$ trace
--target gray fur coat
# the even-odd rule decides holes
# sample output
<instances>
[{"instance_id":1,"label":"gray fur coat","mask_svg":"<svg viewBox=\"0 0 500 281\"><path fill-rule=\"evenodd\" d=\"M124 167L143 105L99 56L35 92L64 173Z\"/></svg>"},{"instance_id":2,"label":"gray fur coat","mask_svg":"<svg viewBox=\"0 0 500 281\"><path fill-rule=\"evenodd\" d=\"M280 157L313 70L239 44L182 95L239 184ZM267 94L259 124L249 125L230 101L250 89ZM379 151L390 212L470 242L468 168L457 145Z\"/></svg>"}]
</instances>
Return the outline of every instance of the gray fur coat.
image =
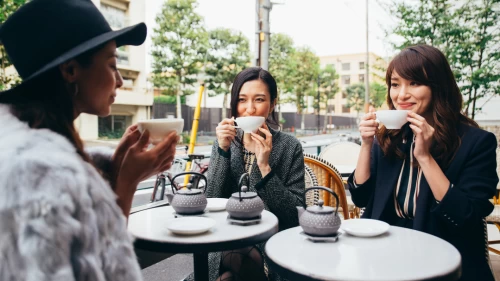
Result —
<instances>
[{"instance_id":1,"label":"gray fur coat","mask_svg":"<svg viewBox=\"0 0 500 281\"><path fill-rule=\"evenodd\" d=\"M11 114L8 106L0 104L0 265L0 280L22 281L77 280L83 281L124 280L143 280L132 245L132 240L127 231L126 220L115 201L115 195L108 184L91 164L84 162L76 152L74 147L62 136L45 129L36 130L30 128ZM103 164L110 156L94 154Z\"/></svg>"}]
</instances>

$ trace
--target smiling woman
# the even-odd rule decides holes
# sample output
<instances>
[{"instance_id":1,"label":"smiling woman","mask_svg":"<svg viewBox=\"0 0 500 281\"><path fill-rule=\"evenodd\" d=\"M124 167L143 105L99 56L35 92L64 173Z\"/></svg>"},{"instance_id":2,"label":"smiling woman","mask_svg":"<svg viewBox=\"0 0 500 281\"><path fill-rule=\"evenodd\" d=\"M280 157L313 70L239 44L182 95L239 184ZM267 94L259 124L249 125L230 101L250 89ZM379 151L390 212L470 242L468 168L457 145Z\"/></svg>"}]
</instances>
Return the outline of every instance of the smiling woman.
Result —
<instances>
[{"instance_id":1,"label":"smiling woman","mask_svg":"<svg viewBox=\"0 0 500 281\"><path fill-rule=\"evenodd\" d=\"M489 200L495 194L498 181L495 151L497 147L496 137L491 133L481 130L474 121L462 114L462 97L450 67L444 55L436 48L425 45L407 47L390 62L386 75L388 89L387 102L391 110L407 110L406 124L400 129L388 129L383 126L379 128L376 121L377 113L372 112L365 115L359 125L362 141L362 145L355 172L347 180L354 204L365 209L362 217L381 220L393 225L422 231L439 237L453 244L459 251L462 257L462 280L494 280L489 264L484 236L485 223L484 218L492 212L493 206Z\"/></svg>"}]
</instances>

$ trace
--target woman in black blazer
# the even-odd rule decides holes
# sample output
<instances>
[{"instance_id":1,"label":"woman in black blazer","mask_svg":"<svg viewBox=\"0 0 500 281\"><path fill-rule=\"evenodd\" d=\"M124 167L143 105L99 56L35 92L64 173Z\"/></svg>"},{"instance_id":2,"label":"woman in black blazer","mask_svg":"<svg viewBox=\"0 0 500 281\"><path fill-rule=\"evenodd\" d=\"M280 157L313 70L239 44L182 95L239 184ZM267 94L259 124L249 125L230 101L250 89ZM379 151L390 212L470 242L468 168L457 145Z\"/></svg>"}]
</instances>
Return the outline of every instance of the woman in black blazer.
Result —
<instances>
[{"instance_id":1,"label":"woman in black blazer","mask_svg":"<svg viewBox=\"0 0 500 281\"><path fill-rule=\"evenodd\" d=\"M405 49L392 60L387 70L386 81L388 88L387 102L390 109L408 110L407 123L399 130L391 130L379 125L376 114L372 112L365 115L359 125L362 141L362 146L355 172L350 177L348 182L353 201L357 207L366 207L363 217L381 220L393 225L419 230L439 237L453 244L462 255L462 280L494 280L488 261L485 218L494 209L489 200L495 195L498 179L496 168L496 156L497 140L493 134L480 129L474 121L462 114L462 97L446 58L438 49L425 45L417 45Z\"/></svg>"}]
</instances>

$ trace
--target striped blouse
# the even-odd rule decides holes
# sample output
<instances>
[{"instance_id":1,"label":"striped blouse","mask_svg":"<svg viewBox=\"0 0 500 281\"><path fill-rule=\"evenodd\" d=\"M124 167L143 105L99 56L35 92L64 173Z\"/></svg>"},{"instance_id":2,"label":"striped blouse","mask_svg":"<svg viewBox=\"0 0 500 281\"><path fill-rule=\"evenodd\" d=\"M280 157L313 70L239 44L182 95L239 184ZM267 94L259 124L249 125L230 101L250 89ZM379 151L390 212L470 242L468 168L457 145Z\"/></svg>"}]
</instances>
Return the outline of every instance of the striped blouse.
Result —
<instances>
[{"instance_id":1,"label":"striped blouse","mask_svg":"<svg viewBox=\"0 0 500 281\"><path fill-rule=\"evenodd\" d=\"M420 167L415 167L413 153L415 141L415 135L411 138L411 144L406 146L405 154L407 155L403 162L397 183L394 193L394 204L398 217L408 219L413 219L415 215L417 206L416 205L419 193L421 179L422 177L422 171Z\"/></svg>"}]
</instances>

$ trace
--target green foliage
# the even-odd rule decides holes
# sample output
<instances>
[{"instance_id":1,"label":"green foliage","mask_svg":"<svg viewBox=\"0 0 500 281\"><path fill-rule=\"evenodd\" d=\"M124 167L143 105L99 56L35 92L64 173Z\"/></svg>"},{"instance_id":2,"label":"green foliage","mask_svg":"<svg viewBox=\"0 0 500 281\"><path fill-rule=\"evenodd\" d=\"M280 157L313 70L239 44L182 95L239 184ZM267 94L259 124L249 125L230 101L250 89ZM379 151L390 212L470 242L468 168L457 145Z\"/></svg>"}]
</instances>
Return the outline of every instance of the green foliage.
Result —
<instances>
[{"instance_id":1,"label":"green foliage","mask_svg":"<svg viewBox=\"0 0 500 281\"><path fill-rule=\"evenodd\" d=\"M498 82L500 78L500 30L499 26L500 12L500 0L469 0L461 1L439 0L421 0L408 3L400 0L393 0L387 8L394 17L399 21L393 29L389 30L388 34L396 35L401 42L392 44L394 48L399 50L407 46L422 43L428 44L437 47L447 56L465 101L465 113L474 119L476 112L483 106L476 104L478 100L485 97L491 97L500 94L500 86Z\"/></svg>"},{"instance_id":2,"label":"green foliage","mask_svg":"<svg viewBox=\"0 0 500 281\"><path fill-rule=\"evenodd\" d=\"M196 0L167 0L163 5L161 12L157 15L156 20L158 27L154 29L154 33L152 37L152 78L151 80L155 87L175 89L175 93L177 101L177 115L181 117L180 104L180 97L193 92L187 89L194 85L197 81L197 76L203 64L208 44L207 39L207 34L203 25L203 18L194 11L197 6Z\"/></svg>"},{"instance_id":3,"label":"green foliage","mask_svg":"<svg viewBox=\"0 0 500 281\"><path fill-rule=\"evenodd\" d=\"M158 96L154 97L154 103L172 104L176 104L176 96L168 95L160 95L162 96ZM187 97L183 96L181 98L181 104L185 104L186 102L186 98Z\"/></svg>"},{"instance_id":4,"label":"green foliage","mask_svg":"<svg viewBox=\"0 0 500 281\"><path fill-rule=\"evenodd\" d=\"M315 99L315 107L319 110L321 106L322 102L326 111L327 105L328 100L333 99L336 93L339 91L338 82L339 75L337 74L335 69L331 65L327 65L327 66L319 71L319 85L320 99L319 104L317 99Z\"/></svg>"},{"instance_id":5,"label":"green foliage","mask_svg":"<svg viewBox=\"0 0 500 281\"><path fill-rule=\"evenodd\" d=\"M346 106L349 107L353 108L359 113L363 109L365 98L365 88L364 84L360 83L356 83L356 84L349 85L345 90L347 97L347 102Z\"/></svg>"},{"instance_id":6,"label":"green foliage","mask_svg":"<svg viewBox=\"0 0 500 281\"><path fill-rule=\"evenodd\" d=\"M208 51L205 72L208 77L207 83L208 83L207 89L210 96L224 94L223 108L226 109L227 100L227 96L230 92L230 87L237 74L245 68L250 65L250 60L249 41L241 32L223 28L218 28L209 32L209 45L210 47ZM227 110L223 110L224 115Z\"/></svg>"},{"instance_id":7,"label":"green foliage","mask_svg":"<svg viewBox=\"0 0 500 281\"><path fill-rule=\"evenodd\" d=\"M297 63L295 60L295 49L292 38L285 34L278 33L274 34L271 34L270 42L269 65L269 71L273 76L277 82L279 93L289 93L293 91L295 85L290 77L294 77ZM288 100L284 97L279 97L281 103L286 103Z\"/></svg>"},{"instance_id":8,"label":"green foliage","mask_svg":"<svg viewBox=\"0 0 500 281\"><path fill-rule=\"evenodd\" d=\"M12 65L12 64L7 55L3 45L0 45L0 90L4 90L8 88L16 85L20 83L20 79L17 73L11 74L6 74L6 69ZM8 17L29 0L0 0L0 25L6 21Z\"/></svg>"},{"instance_id":9,"label":"green foliage","mask_svg":"<svg viewBox=\"0 0 500 281\"><path fill-rule=\"evenodd\" d=\"M370 102L374 107L375 108L380 108L386 101L386 99L388 92L387 86L385 84L381 84L374 82L370 84Z\"/></svg>"},{"instance_id":10,"label":"green foliage","mask_svg":"<svg viewBox=\"0 0 500 281\"><path fill-rule=\"evenodd\" d=\"M102 139L121 139L125 131L123 130L117 130L113 131L109 130L104 130L106 131L99 131L99 133L98 137Z\"/></svg>"},{"instance_id":11,"label":"green foliage","mask_svg":"<svg viewBox=\"0 0 500 281\"><path fill-rule=\"evenodd\" d=\"M357 83L348 86L345 90L347 97L347 102L346 106L354 108L358 113L363 109L365 100L365 87L364 83ZM370 84L370 88L369 92L370 96L370 102L375 108L379 108L385 103L387 95L387 88L385 84L381 84L374 82Z\"/></svg>"},{"instance_id":12,"label":"green foliage","mask_svg":"<svg viewBox=\"0 0 500 281\"><path fill-rule=\"evenodd\" d=\"M315 83L319 73L319 58L307 47L300 47L293 54L293 59L296 63L296 67L293 76L289 78L294 84L294 95L290 95L290 100L296 104L298 113L301 114L306 107L306 100L307 96L316 96Z\"/></svg>"}]
</instances>

